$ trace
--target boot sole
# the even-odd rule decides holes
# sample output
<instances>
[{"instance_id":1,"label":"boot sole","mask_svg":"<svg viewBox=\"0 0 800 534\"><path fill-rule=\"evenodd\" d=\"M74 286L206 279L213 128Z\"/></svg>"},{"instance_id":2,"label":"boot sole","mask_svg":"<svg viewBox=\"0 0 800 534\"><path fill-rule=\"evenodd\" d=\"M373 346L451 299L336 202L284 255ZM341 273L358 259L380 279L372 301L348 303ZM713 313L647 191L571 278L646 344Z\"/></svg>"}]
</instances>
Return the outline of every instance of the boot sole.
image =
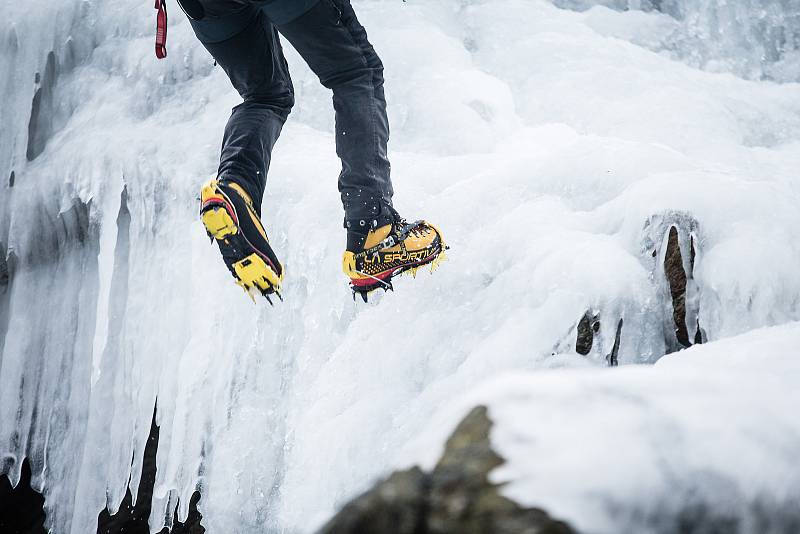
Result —
<instances>
[{"instance_id":1,"label":"boot sole","mask_svg":"<svg viewBox=\"0 0 800 534\"><path fill-rule=\"evenodd\" d=\"M279 291L282 279L268 261L256 250L239 230L234 210L228 207L228 203L223 199L214 198L206 202L201 211L201 219L209 235L217 241L224 256L241 257L230 266L237 283L251 296L250 289L255 289L266 297L274 293L280 297Z\"/></svg>"}]
</instances>

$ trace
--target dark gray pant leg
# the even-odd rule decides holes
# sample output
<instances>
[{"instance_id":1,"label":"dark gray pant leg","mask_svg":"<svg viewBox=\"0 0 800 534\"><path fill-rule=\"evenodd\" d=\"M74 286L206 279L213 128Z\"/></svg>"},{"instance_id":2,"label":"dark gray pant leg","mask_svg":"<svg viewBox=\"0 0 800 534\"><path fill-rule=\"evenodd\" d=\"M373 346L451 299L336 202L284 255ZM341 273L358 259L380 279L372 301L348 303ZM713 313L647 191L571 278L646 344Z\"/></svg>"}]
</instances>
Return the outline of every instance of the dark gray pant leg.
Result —
<instances>
[{"instance_id":1,"label":"dark gray pant leg","mask_svg":"<svg viewBox=\"0 0 800 534\"><path fill-rule=\"evenodd\" d=\"M387 148L389 129L383 85L383 65L369 41L365 30L358 21L349 0L320 0L313 8L295 20L278 26L280 32L300 54L319 78L323 85L333 90L333 102L336 115L336 151L342 161L342 170L339 177L339 187L345 211L346 222L363 227L389 222L393 217L387 206L391 206L392 188Z\"/></svg>"},{"instance_id":2,"label":"dark gray pant leg","mask_svg":"<svg viewBox=\"0 0 800 534\"><path fill-rule=\"evenodd\" d=\"M294 103L293 87L276 29L263 12L252 5L235 2L214 2L206 5L210 8L202 19L192 21L193 28L203 44L227 74L233 85L244 101L234 108L225 129L218 173L220 180L234 182L242 186L251 196L258 212L263 195L273 147L279 136L283 125Z\"/></svg>"}]
</instances>

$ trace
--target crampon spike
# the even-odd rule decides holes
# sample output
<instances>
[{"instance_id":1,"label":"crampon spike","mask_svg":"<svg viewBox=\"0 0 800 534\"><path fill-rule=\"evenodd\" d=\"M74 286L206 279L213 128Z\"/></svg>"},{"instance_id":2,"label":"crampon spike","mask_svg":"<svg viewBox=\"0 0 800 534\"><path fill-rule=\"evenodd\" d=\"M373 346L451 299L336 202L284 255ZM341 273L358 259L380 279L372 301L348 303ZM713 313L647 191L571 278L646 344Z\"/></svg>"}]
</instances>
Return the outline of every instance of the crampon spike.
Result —
<instances>
[{"instance_id":1,"label":"crampon spike","mask_svg":"<svg viewBox=\"0 0 800 534\"><path fill-rule=\"evenodd\" d=\"M270 298L270 294L274 292L274 287L272 283L267 282L267 288L259 288L259 290L263 297L267 300L270 305L274 307L274 305L271 299Z\"/></svg>"},{"instance_id":2,"label":"crampon spike","mask_svg":"<svg viewBox=\"0 0 800 534\"><path fill-rule=\"evenodd\" d=\"M245 289L245 291L249 297L250 297L254 304L256 304L256 302L255 297L250 289Z\"/></svg>"}]
</instances>

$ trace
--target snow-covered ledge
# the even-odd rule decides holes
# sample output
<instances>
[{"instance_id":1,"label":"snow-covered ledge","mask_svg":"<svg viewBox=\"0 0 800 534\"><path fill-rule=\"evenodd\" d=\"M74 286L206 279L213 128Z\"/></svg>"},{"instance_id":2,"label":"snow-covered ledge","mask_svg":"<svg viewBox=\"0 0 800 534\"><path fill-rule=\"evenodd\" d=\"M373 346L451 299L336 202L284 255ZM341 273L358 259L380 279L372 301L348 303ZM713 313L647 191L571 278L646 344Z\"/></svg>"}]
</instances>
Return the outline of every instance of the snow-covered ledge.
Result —
<instances>
[{"instance_id":1,"label":"snow-covered ledge","mask_svg":"<svg viewBox=\"0 0 800 534\"><path fill-rule=\"evenodd\" d=\"M707 345L698 346L664 357L654 366L634 366L606 372L570 369L504 376L440 411L431 421L428 430L407 449L408 458L422 467L398 472L347 506L322 530L327 533L359 532L359 521L383 517L389 528L370 532L480 532L489 525L493 533L521 532L517 521L524 516L531 532L571 532L570 528L550 518L557 517L582 533L752 532L791 533L800 528L800 470L796 469L800 445L800 387L800 322L761 330ZM447 492L447 482L460 477L456 491ZM410 517L426 525L421 531ZM483 432L491 427L488 443Z\"/></svg>"}]
</instances>

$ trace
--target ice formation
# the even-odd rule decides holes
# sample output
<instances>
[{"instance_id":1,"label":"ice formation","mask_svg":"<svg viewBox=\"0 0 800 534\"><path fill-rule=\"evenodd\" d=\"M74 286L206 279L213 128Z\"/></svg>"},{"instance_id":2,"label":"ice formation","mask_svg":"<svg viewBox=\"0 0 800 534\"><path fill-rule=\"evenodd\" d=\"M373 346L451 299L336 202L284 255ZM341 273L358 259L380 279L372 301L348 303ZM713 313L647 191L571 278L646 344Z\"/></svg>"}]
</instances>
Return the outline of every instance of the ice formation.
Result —
<instances>
[{"instance_id":1,"label":"ice formation","mask_svg":"<svg viewBox=\"0 0 800 534\"><path fill-rule=\"evenodd\" d=\"M286 303L273 309L250 303L232 283L196 218L198 186L214 169L224 121L238 98L172 3L168 60L154 59L152 3L53 0L7 3L0 31L0 346L0 470L17 479L23 456L31 459L34 485L46 495L49 523L56 534L92 532L100 509L117 507L129 483L135 493L155 398L161 434L151 528L157 530L201 488L204 525L213 532L311 532L342 502L403 459L401 452L443 404L498 374L564 367L647 363L683 346L670 321L675 304L665 265L683 272L686 339L715 342L750 330L800 320L800 181L800 105L797 60L798 1L672 0L658 3L572 2L567 10L542 0L360 0L354 4L386 66L397 209L409 218L426 217L441 226L452 247L451 258L436 275L397 283L397 290L366 306L353 303L338 267L343 243L329 95L293 52L288 51L298 102L277 148L262 211L287 270ZM637 372L603 376L609 387L631 388ZM570 402L587 407L604 400L573 387ZM658 396L668 388L654 379L663 366L639 372ZM555 490L546 504L566 511ZM728 373L722 353L713 372ZM555 399L551 409L571 413ZM387 325L401 336L387 340Z\"/></svg>"},{"instance_id":2,"label":"ice formation","mask_svg":"<svg viewBox=\"0 0 800 534\"><path fill-rule=\"evenodd\" d=\"M764 78L780 81L800 81L800 3L796 0L737 0L733 2L714 0L554 0L555 5L584 11L599 5L622 11L629 11L628 24L623 24L624 17L609 25L625 32L645 21L655 32L647 34L643 32L639 43L655 50L669 52L691 64L715 71L731 71L746 77L756 79ZM650 16L642 16L641 11L665 13L660 21Z\"/></svg>"}]
</instances>

